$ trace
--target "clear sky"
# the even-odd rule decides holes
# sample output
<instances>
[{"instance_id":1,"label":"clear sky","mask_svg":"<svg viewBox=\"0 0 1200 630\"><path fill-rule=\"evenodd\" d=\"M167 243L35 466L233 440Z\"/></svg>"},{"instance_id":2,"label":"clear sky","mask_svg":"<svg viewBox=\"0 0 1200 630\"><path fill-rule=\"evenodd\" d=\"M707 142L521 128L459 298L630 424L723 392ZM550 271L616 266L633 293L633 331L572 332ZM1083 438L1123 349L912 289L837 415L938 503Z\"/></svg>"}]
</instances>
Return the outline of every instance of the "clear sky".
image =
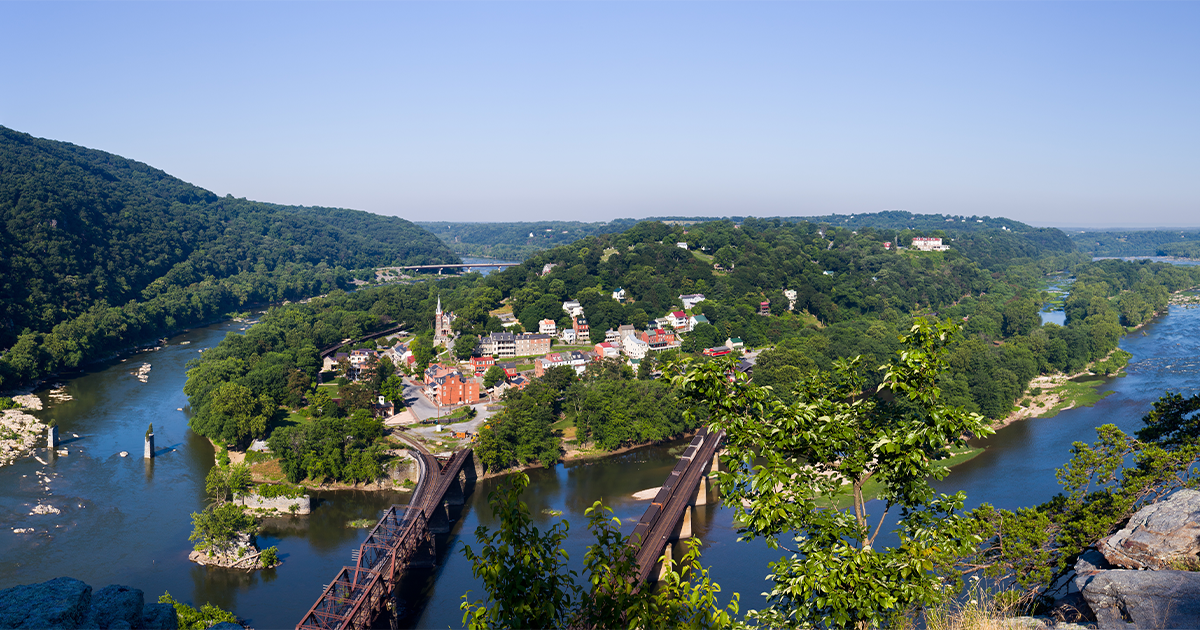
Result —
<instances>
[{"instance_id":1,"label":"clear sky","mask_svg":"<svg viewBox=\"0 0 1200 630\"><path fill-rule=\"evenodd\" d=\"M67 141L143 161L216 193L280 203L348 207L420 220L597 220L658 215L804 215L885 210L1005 216L1043 226L1199 226L1200 206L1200 3L1106 2L836 2L766 2L110 3L0 2L0 124L41 137Z\"/></svg>"}]
</instances>

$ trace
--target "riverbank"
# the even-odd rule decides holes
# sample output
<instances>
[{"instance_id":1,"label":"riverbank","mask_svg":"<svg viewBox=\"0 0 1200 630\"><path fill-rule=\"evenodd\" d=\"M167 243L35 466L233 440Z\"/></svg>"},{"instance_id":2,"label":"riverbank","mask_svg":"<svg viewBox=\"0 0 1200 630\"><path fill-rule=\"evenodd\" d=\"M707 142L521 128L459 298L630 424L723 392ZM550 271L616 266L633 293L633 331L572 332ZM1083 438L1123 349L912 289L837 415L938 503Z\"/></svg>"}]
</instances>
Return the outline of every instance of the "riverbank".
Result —
<instances>
[{"instance_id":1,"label":"riverbank","mask_svg":"<svg viewBox=\"0 0 1200 630\"><path fill-rule=\"evenodd\" d=\"M9 465L21 458L31 454L45 436L48 427L35 417L26 413L21 409L6 409L0 416L0 467Z\"/></svg>"}]
</instances>

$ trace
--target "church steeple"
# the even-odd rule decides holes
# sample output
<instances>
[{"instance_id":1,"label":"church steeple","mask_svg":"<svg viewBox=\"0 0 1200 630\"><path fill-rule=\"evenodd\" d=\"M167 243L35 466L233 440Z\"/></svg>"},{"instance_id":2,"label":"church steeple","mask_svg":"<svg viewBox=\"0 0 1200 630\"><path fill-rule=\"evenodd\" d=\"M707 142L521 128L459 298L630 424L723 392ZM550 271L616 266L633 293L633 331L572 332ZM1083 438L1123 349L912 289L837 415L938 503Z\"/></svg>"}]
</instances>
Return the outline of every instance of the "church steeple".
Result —
<instances>
[{"instance_id":1,"label":"church steeple","mask_svg":"<svg viewBox=\"0 0 1200 630\"><path fill-rule=\"evenodd\" d=\"M442 308L440 299L440 295L439 293L437 304L436 311L435 311L437 315L441 315L443 311L442 312Z\"/></svg>"}]
</instances>

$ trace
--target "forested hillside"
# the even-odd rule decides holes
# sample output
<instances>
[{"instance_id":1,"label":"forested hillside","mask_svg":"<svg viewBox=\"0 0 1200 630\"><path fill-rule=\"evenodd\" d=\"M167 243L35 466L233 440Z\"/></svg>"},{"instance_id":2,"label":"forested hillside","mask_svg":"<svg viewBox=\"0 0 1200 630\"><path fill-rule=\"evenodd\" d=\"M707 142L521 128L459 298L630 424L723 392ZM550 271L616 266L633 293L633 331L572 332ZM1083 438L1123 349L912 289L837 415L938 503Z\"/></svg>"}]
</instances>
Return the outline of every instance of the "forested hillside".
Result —
<instances>
[{"instance_id":1,"label":"forested hillside","mask_svg":"<svg viewBox=\"0 0 1200 630\"><path fill-rule=\"evenodd\" d=\"M633 226L637 221L630 219L619 219L608 223L602 222L589 223L573 221L509 222L419 222L418 224L438 237L455 252L461 255L486 257L509 260L522 260L536 253L578 240L587 236L619 232Z\"/></svg>"},{"instance_id":2,"label":"forested hillside","mask_svg":"<svg viewBox=\"0 0 1200 630\"><path fill-rule=\"evenodd\" d=\"M38 138L0 126L0 348L7 349L0 363L0 386L7 386L65 367L74 367L99 353L181 326L195 323L249 303L298 298L348 285L348 270L379 265L457 262L458 258L435 237L407 220L350 210L283 206L218 196L147 165L104 152Z\"/></svg>"},{"instance_id":3,"label":"forested hillside","mask_svg":"<svg viewBox=\"0 0 1200 630\"><path fill-rule=\"evenodd\" d=\"M1145 230L1141 231L1072 231L1067 233L1080 251L1099 257L1158 256L1200 257L1200 231L1192 230Z\"/></svg>"}]
</instances>

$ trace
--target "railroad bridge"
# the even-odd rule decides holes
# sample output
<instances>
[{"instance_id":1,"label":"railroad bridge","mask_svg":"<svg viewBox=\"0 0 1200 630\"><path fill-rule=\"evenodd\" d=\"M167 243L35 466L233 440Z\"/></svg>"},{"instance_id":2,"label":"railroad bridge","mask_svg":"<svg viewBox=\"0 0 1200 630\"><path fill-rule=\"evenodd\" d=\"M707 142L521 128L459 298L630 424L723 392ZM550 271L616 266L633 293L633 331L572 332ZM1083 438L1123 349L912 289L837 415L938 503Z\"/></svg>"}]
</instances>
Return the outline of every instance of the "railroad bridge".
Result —
<instances>
[{"instance_id":1,"label":"railroad bridge","mask_svg":"<svg viewBox=\"0 0 1200 630\"><path fill-rule=\"evenodd\" d=\"M661 580L666 570L658 560L666 554L673 553L674 542L691 537L693 506L708 504L708 474L718 465L717 452L724 437L724 431L710 433L707 428L701 428L695 435L631 534L631 542L639 547L635 557L639 568L638 582L645 582L652 578Z\"/></svg>"},{"instance_id":2,"label":"railroad bridge","mask_svg":"<svg viewBox=\"0 0 1200 630\"><path fill-rule=\"evenodd\" d=\"M419 480L408 506L394 505L387 510L352 557L356 565L344 567L324 589L316 602L297 625L297 630L335 630L368 628L396 597L397 583L409 568L431 568L438 556L434 534L448 533L451 525L446 505L462 505L474 486L476 475L473 451L468 449L457 452L447 459L437 457L418 445Z\"/></svg>"}]
</instances>

